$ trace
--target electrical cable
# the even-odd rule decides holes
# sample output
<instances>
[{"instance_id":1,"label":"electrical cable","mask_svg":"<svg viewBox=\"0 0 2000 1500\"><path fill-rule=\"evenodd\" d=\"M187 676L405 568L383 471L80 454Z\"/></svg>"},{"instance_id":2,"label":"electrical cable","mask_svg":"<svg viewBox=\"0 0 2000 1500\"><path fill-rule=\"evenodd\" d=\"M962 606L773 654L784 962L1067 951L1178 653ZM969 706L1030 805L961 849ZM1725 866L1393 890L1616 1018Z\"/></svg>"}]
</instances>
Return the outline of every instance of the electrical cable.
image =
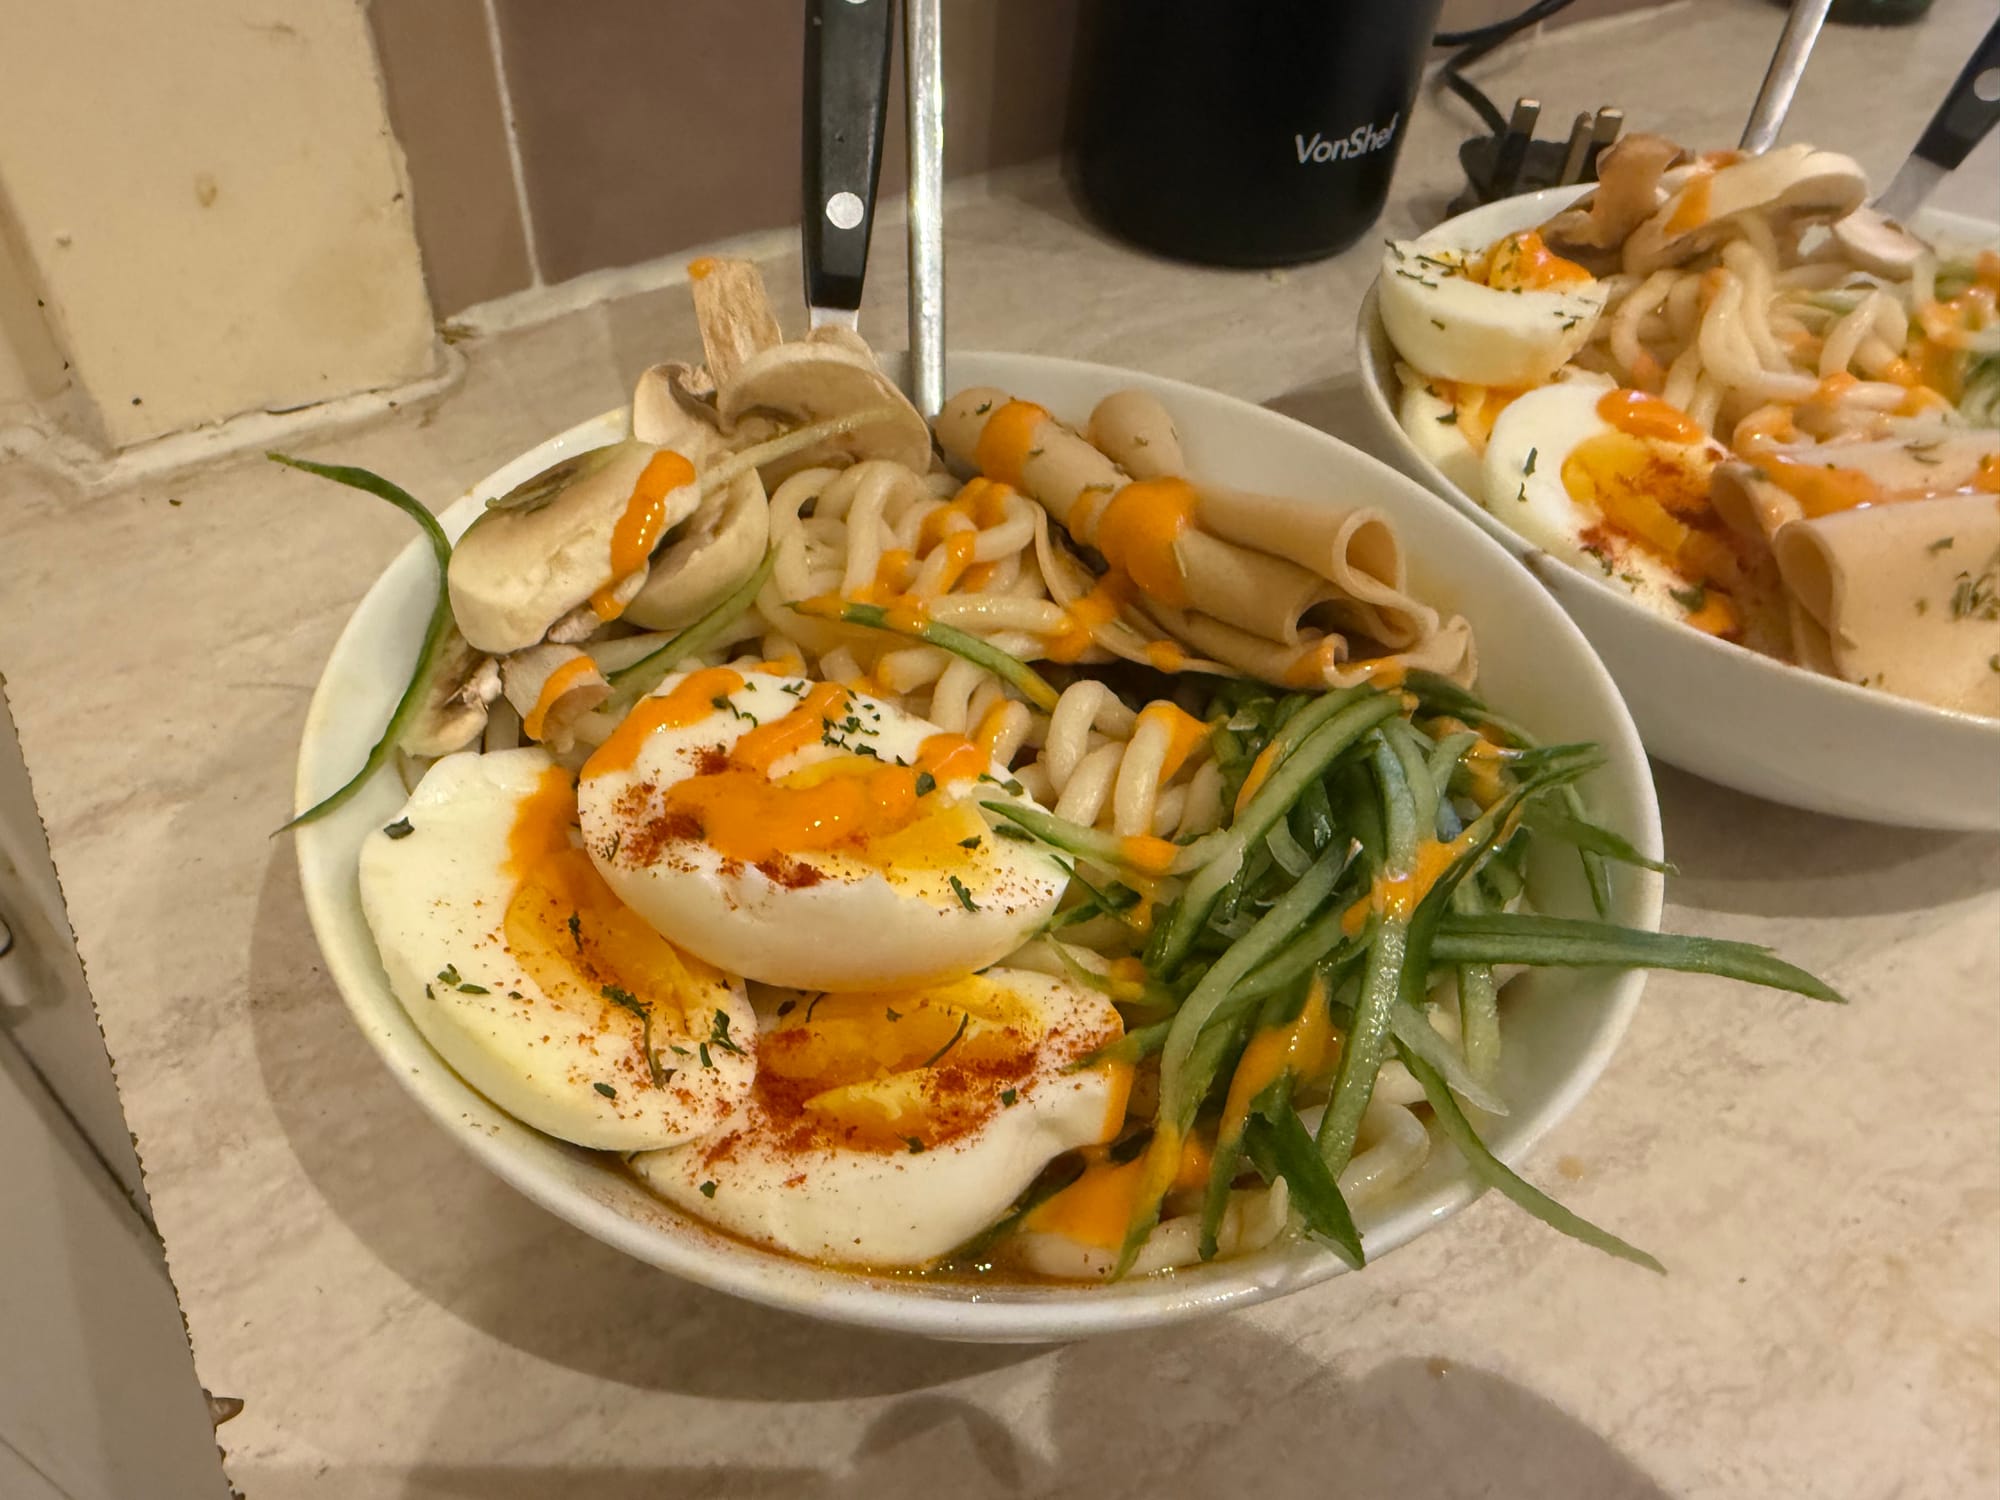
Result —
<instances>
[{"instance_id":1,"label":"electrical cable","mask_svg":"<svg viewBox=\"0 0 2000 1500\"><path fill-rule=\"evenodd\" d=\"M1538 0L1511 17L1479 27L1453 32L1440 32L1433 37L1434 46L1458 48L1440 69L1439 80L1474 110L1491 132L1498 136L1508 129L1508 120L1485 93L1463 76L1462 70L1491 53L1519 33L1567 8L1575 0Z\"/></svg>"}]
</instances>

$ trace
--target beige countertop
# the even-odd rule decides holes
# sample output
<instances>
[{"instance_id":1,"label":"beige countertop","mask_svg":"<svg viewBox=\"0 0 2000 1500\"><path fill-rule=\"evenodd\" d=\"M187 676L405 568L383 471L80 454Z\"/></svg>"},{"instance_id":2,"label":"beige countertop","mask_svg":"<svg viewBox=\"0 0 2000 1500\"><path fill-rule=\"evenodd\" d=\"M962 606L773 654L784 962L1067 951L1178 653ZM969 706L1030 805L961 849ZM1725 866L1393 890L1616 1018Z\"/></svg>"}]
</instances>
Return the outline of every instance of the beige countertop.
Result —
<instances>
[{"instance_id":1,"label":"beige countertop","mask_svg":"<svg viewBox=\"0 0 2000 1500\"><path fill-rule=\"evenodd\" d=\"M1695 977L1656 975L1619 1057L1529 1167L1578 1209L1662 1256L1665 1279L1576 1247L1492 1197L1368 1270L1271 1305L1182 1328L1051 1349L949 1347L819 1326L696 1290L604 1249L490 1178L417 1111L350 1025L306 926L290 843L266 837L289 808L292 754L318 668L357 597L409 534L398 516L242 457L169 482L76 497L22 465L8 472L0 569L0 659L207 1386L248 1402L223 1433L233 1480L252 1498L899 1494L1961 1497L2000 1481L2000 839L1897 831L1798 814L1660 768L1673 929L1770 943L1853 997L1843 1012ZM1359 437L1350 329L1372 250L1284 273L1225 273L1149 261L1092 234L1045 167L957 188L951 203L952 336L961 346L1040 349L1193 379ZM669 288L465 343L466 377L455 391L305 450L377 468L440 505L518 450L623 399L639 366L694 345L683 292ZM1580 25L1486 70L1497 97L1536 90L1551 121L1603 102L1703 145L1733 141L1780 22L1756 0L1703 0L1637 21ZM1919 30L1826 34L1789 134L1853 152L1886 175L1992 14L1991 0L1944 0ZM1385 234L1426 224L1447 193L1465 113L1427 99L1414 113ZM887 347L901 342L899 253L893 226L882 234L867 324ZM2000 154L1989 148L1952 193L2000 218ZM776 249L769 278L796 316L796 264Z\"/></svg>"}]
</instances>

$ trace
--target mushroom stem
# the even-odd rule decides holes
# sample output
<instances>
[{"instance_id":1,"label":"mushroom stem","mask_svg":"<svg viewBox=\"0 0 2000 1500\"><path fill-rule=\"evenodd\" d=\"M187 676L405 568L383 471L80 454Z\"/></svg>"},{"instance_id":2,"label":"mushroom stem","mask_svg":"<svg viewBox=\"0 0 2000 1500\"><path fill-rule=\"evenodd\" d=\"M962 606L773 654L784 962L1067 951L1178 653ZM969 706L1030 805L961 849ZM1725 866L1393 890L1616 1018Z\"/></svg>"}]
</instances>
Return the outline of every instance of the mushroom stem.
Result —
<instances>
[{"instance_id":1,"label":"mushroom stem","mask_svg":"<svg viewBox=\"0 0 2000 1500\"><path fill-rule=\"evenodd\" d=\"M760 270L749 260L705 257L689 265L690 290L703 343L706 366L716 386L725 386L752 355L783 342L782 330L772 312Z\"/></svg>"}]
</instances>

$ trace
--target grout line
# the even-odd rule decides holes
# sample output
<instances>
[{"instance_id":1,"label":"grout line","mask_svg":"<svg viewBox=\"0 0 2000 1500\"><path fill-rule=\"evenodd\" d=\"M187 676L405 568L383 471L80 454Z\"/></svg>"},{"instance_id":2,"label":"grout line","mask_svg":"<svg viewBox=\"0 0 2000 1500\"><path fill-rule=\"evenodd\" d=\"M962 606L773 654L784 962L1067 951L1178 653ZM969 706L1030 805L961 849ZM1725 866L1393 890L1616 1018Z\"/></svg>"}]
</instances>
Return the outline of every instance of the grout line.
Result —
<instances>
[{"instance_id":1,"label":"grout line","mask_svg":"<svg viewBox=\"0 0 2000 1500\"><path fill-rule=\"evenodd\" d=\"M527 188L516 117L504 57L504 49L497 17L496 0L483 0L483 9L490 52L502 113L518 215L522 226L525 250L534 288L545 285Z\"/></svg>"}]
</instances>

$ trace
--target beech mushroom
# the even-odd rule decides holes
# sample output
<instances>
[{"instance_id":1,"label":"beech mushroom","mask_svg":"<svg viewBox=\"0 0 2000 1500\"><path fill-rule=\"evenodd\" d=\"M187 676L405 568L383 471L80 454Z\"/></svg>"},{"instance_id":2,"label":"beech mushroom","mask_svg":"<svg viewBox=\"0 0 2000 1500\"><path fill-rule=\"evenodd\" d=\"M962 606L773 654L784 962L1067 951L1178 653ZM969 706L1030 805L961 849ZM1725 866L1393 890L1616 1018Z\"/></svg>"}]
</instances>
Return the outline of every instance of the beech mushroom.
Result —
<instances>
[{"instance_id":1,"label":"beech mushroom","mask_svg":"<svg viewBox=\"0 0 2000 1500\"><path fill-rule=\"evenodd\" d=\"M1683 264L1729 237L1739 216L1762 211L1784 224L1844 219L1862 204L1867 192L1866 174L1850 157L1797 144L1711 168L1700 163L1671 188L1665 202L1625 238L1620 262L1625 272L1640 275Z\"/></svg>"},{"instance_id":2,"label":"beech mushroom","mask_svg":"<svg viewBox=\"0 0 2000 1500\"><path fill-rule=\"evenodd\" d=\"M448 578L453 615L471 646L498 655L539 643L553 624L588 603L602 619L615 618L644 582L647 559L658 539L697 508L701 493L693 464L672 450L629 439L567 459L494 501L463 535L452 552Z\"/></svg>"}]
</instances>

